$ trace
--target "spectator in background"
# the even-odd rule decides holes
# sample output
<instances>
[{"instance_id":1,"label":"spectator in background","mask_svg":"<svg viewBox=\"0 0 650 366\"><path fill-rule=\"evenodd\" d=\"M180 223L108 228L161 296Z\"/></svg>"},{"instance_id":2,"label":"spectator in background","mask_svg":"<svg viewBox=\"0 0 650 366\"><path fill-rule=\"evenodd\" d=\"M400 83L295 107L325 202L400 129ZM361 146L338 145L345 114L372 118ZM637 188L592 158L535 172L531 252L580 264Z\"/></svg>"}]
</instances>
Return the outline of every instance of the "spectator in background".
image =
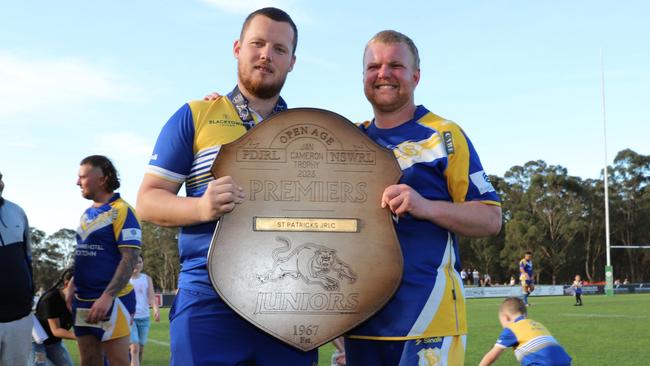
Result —
<instances>
[{"instance_id":1,"label":"spectator in background","mask_svg":"<svg viewBox=\"0 0 650 366\"><path fill-rule=\"evenodd\" d=\"M629 284L629 281L627 277L625 277L623 283L625 285Z\"/></svg>"},{"instance_id":2,"label":"spectator in background","mask_svg":"<svg viewBox=\"0 0 650 366\"><path fill-rule=\"evenodd\" d=\"M478 269L474 268L473 273L472 271L473 285L475 286L479 286L480 284L480 275Z\"/></svg>"},{"instance_id":3,"label":"spectator in background","mask_svg":"<svg viewBox=\"0 0 650 366\"><path fill-rule=\"evenodd\" d=\"M66 306L65 297L72 279L73 271L70 267L64 271L57 282L49 289L42 294L36 306L36 317L48 337L42 343L32 342L32 354L30 365L37 366L46 366L50 362L56 366L72 366L73 364L69 353L62 342L62 338L76 340L74 333L70 330L72 326L72 315Z\"/></svg>"},{"instance_id":4,"label":"spectator in background","mask_svg":"<svg viewBox=\"0 0 650 366\"><path fill-rule=\"evenodd\" d=\"M27 364L29 358L31 342L31 332L33 324L31 313L33 301L34 289L32 267L31 246L29 225L25 212L16 204L3 198L4 183L0 171L0 315L0 365L22 366Z\"/></svg>"},{"instance_id":5,"label":"spectator in background","mask_svg":"<svg viewBox=\"0 0 650 366\"><path fill-rule=\"evenodd\" d=\"M483 285L486 287L490 287L492 286L491 277L487 272L484 275L483 281Z\"/></svg>"},{"instance_id":6,"label":"spectator in background","mask_svg":"<svg viewBox=\"0 0 650 366\"><path fill-rule=\"evenodd\" d=\"M467 284L466 283L468 275L465 269L462 269L460 273L463 284Z\"/></svg>"},{"instance_id":7,"label":"spectator in background","mask_svg":"<svg viewBox=\"0 0 650 366\"><path fill-rule=\"evenodd\" d=\"M150 325L150 312L149 307L153 307L154 319L157 323L160 319L159 307L155 299L152 278L142 272L143 266L143 258L140 254L137 264L129 281L134 288L136 299L136 309L133 322L131 328L130 342L131 366L139 366L142 362L144 345L147 343Z\"/></svg>"},{"instance_id":8,"label":"spectator in background","mask_svg":"<svg viewBox=\"0 0 650 366\"><path fill-rule=\"evenodd\" d=\"M509 284L510 286L514 286L516 285L516 281L515 277L511 275Z\"/></svg>"}]
</instances>

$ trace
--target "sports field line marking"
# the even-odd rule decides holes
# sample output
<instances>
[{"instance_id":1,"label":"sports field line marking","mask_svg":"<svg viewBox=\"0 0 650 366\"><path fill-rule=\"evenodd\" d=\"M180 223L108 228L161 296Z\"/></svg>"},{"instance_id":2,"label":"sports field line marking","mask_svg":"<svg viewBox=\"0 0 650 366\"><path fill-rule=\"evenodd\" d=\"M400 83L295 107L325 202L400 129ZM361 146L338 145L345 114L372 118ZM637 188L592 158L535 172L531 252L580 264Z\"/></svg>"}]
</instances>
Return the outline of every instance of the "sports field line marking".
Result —
<instances>
[{"instance_id":1,"label":"sports field line marking","mask_svg":"<svg viewBox=\"0 0 650 366\"><path fill-rule=\"evenodd\" d=\"M650 316L640 315L633 315L611 314L597 314L585 313L581 314L573 313L563 313L559 315L567 316L582 317L606 318L622 318L639 319L643 319L650 318Z\"/></svg>"},{"instance_id":2,"label":"sports field line marking","mask_svg":"<svg viewBox=\"0 0 650 366\"><path fill-rule=\"evenodd\" d=\"M167 342L165 342L149 338L148 341L149 342L159 345L168 347L171 345Z\"/></svg>"}]
</instances>

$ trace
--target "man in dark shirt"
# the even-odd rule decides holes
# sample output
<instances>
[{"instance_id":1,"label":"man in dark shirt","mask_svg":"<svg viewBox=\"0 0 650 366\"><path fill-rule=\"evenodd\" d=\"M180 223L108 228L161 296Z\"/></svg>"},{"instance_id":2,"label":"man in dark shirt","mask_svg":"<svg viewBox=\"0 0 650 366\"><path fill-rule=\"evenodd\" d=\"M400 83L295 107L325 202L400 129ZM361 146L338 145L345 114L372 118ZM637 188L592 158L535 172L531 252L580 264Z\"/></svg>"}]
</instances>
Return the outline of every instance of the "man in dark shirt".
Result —
<instances>
[{"instance_id":1,"label":"man in dark shirt","mask_svg":"<svg viewBox=\"0 0 650 366\"><path fill-rule=\"evenodd\" d=\"M31 259L30 233L27 218L23 210L17 205L3 198L4 183L0 171L0 287L3 291L0 291L0 365L27 365L30 350L31 330L33 322L30 314L32 306L34 292Z\"/></svg>"}]
</instances>

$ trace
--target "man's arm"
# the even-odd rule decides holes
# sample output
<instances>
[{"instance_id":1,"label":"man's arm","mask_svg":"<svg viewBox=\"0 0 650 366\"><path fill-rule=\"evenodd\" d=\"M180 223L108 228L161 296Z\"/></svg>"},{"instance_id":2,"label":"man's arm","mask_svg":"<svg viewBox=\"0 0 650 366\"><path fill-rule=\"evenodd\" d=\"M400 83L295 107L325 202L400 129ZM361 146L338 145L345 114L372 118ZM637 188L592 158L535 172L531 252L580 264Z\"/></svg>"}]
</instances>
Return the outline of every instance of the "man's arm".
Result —
<instances>
[{"instance_id":1,"label":"man's arm","mask_svg":"<svg viewBox=\"0 0 650 366\"><path fill-rule=\"evenodd\" d=\"M32 256L32 252L31 235L29 223L28 219L26 215L23 210L24 219L24 223L25 227L23 235L23 239L27 264L30 277L30 281L32 296L35 292L35 288L33 271Z\"/></svg>"},{"instance_id":2,"label":"man's arm","mask_svg":"<svg viewBox=\"0 0 650 366\"><path fill-rule=\"evenodd\" d=\"M65 292L65 299L66 305L69 311L72 312L72 299L76 291L76 287L74 283L74 275L70 280L68 287Z\"/></svg>"},{"instance_id":3,"label":"man's arm","mask_svg":"<svg viewBox=\"0 0 650 366\"><path fill-rule=\"evenodd\" d=\"M460 235L470 237L480 237L497 235L501 229L502 219L500 206L486 204L476 201L471 201L459 203L454 203L446 201L427 200L411 187L405 184L388 186L383 193L381 203L382 207L389 207L394 214L401 216L408 213L419 219L428 220L441 227Z\"/></svg>"},{"instance_id":4,"label":"man's arm","mask_svg":"<svg viewBox=\"0 0 650 366\"><path fill-rule=\"evenodd\" d=\"M143 179L137 196L136 209L138 215L142 220L151 222L158 225L167 227L188 226L216 220L225 213L232 211L236 204L243 202L244 195L243 188L235 183L230 176L221 177L209 183L202 197L177 197L181 184L173 182L148 174Z\"/></svg>"},{"instance_id":5,"label":"man's arm","mask_svg":"<svg viewBox=\"0 0 650 366\"><path fill-rule=\"evenodd\" d=\"M496 361L505 348L501 347L495 345L489 352L485 354L481 361L480 360L479 366L488 366L492 364L492 363Z\"/></svg>"},{"instance_id":6,"label":"man's arm","mask_svg":"<svg viewBox=\"0 0 650 366\"><path fill-rule=\"evenodd\" d=\"M147 292L148 302L152 307L154 311L154 319L157 323L160 319L160 316L158 304L157 303L155 297L152 280L150 276L146 276L148 284L148 290Z\"/></svg>"},{"instance_id":7,"label":"man's arm","mask_svg":"<svg viewBox=\"0 0 650 366\"><path fill-rule=\"evenodd\" d=\"M68 329L65 329L60 326L60 322L59 318L48 318L48 323L51 331L54 336L60 338L73 340L77 338L76 337L72 331Z\"/></svg>"},{"instance_id":8,"label":"man's arm","mask_svg":"<svg viewBox=\"0 0 650 366\"><path fill-rule=\"evenodd\" d=\"M122 257L111 280L102 294L94 303L91 308L88 315L87 322L91 323L95 323L104 319L118 294L127 284L137 263L139 253L141 249L132 247L120 247L119 250Z\"/></svg>"},{"instance_id":9,"label":"man's arm","mask_svg":"<svg viewBox=\"0 0 650 366\"><path fill-rule=\"evenodd\" d=\"M519 268L520 270L520 278L523 274L527 280L528 279L528 275L523 264L520 262Z\"/></svg>"}]
</instances>

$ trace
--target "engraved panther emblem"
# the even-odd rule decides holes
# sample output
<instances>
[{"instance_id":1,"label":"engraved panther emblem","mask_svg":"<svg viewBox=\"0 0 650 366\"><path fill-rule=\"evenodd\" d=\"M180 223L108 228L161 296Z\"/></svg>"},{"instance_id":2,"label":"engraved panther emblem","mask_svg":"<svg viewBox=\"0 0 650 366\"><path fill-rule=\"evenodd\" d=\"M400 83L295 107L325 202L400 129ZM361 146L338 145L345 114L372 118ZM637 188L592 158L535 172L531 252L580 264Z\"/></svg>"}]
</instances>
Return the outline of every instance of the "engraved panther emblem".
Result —
<instances>
[{"instance_id":1,"label":"engraved panther emblem","mask_svg":"<svg viewBox=\"0 0 650 366\"><path fill-rule=\"evenodd\" d=\"M339 280L345 278L351 284L357 281L357 274L352 270L350 266L338 258L335 250L322 245L309 242L300 245L292 250L290 239L279 236L275 239L283 244L282 246L273 250L272 255L274 261L271 269L265 273L257 275L258 280L262 283L281 280L287 277L295 279L301 279L308 284L316 284L321 286L328 291L337 291L341 288ZM335 274L338 279L332 276Z\"/></svg>"}]
</instances>

